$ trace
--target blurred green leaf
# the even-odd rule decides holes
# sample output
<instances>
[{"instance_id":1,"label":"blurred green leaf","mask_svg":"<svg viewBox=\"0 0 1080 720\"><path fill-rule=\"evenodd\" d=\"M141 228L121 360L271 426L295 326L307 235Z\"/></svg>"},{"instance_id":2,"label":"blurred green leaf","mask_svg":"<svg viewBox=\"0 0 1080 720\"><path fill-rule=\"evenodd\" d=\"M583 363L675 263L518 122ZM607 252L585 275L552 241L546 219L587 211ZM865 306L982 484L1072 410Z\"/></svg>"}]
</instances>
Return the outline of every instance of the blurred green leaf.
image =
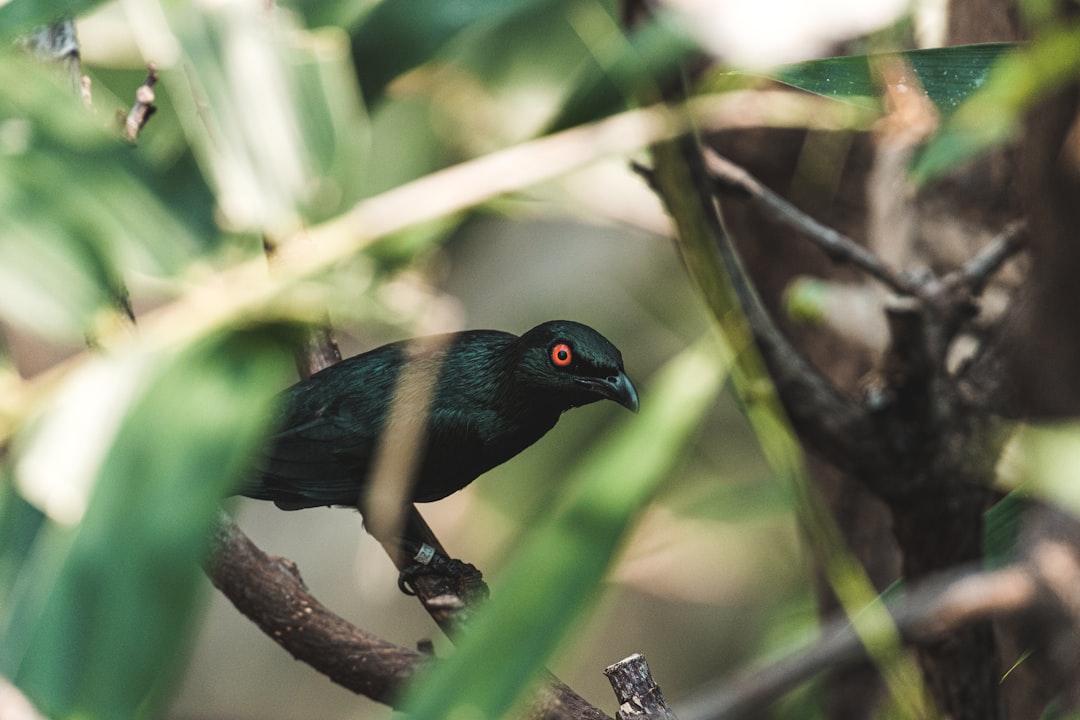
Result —
<instances>
[{"instance_id":1,"label":"blurred green leaf","mask_svg":"<svg viewBox=\"0 0 1080 720\"><path fill-rule=\"evenodd\" d=\"M682 491L666 495L664 502L681 518L693 518L730 523L756 522L764 518L789 516L793 509L793 501L789 490L770 477L738 478L725 478L719 482L713 473L699 478L694 478L694 482Z\"/></svg>"},{"instance_id":2,"label":"blurred green leaf","mask_svg":"<svg viewBox=\"0 0 1080 720\"><path fill-rule=\"evenodd\" d=\"M979 92L970 97L948 120L917 159L913 171L915 181L924 183L961 163L1013 137L1019 127L1023 116L1038 99L1063 83L1074 79L1080 67L1080 27L1067 27L1050 30L1047 34L1003 57L990 73Z\"/></svg>"},{"instance_id":3,"label":"blurred green leaf","mask_svg":"<svg viewBox=\"0 0 1080 720\"><path fill-rule=\"evenodd\" d=\"M171 72L162 74L178 107L188 138L214 190L229 229L267 233L272 238L282 238L296 231L303 221L314 222L334 216L357 199L365 163L368 129L349 62L347 36L332 29L313 34L296 27L287 13L267 15L258 5L222 4L195 13L179 5L168 15L171 29L179 41L186 59L183 73Z\"/></svg>"},{"instance_id":4,"label":"blurred green leaf","mask_svg":"<svg viewBox=\"0 0 1080 720\"><path fill-rule=\"evenodd\" d=\"M159 82L155 87L157 109L146 128L139 135L137 148L124 148L125 152L133 155L155 171L140 178L147 189L165 202L173 213L182 218L199 245L195 252L208 253L218 248L226 237L219 229L215 215L215 199L196 161L178 116L176 105L166 84ZM84 62L83 69L91 79L95 107L101 109L125 108L130 105L132 92L145 81L146 67L122 68L91 66Z\"/></svg>"},{"instance_id":5,"label":"blurred green leaf","mask_svg":"<svg viewBox=\"0 0 1080 720\"><path fill-rule=\"evenodd\" d=\"M539 671L590 602L635 518L676 464L707 409L712 406L727 372L728 357L721 359L714 349L698 347L684 351L660 371L642 398L641 415L620 422L566 482L568 500L563 510L527 536L493 589L492 600L462 638L456 653L415 684L406 705L409 716L426 720L442 717L496 718L503 716Z\"/></svg>"},{"instance_id":6,"label":"blurred green leaf","mask_svg":"<svg viewBox=\"0 0 1080 720\"><path fill-rule=\"evenodd\" d=\"M315 33L294 31L283 51L289 75L289 98L292 105L301 110L298 114L301 141L310 158L309 185L301 204L306 220L313 223L329 219L343 212L360 199L370 151L371 128L360 98L358 83L350 61L349 37L341 30L327 29Z\"/></svg>"},{"instance_id":7,"label":"blurred green leaf","mask_svg":"<svg viewBox=\"0 0 1080 720\"><path fill-rule=\"evenodd\" d=\"M6 468L0 468L0 617L3 617L4 609L9 607L10 599L20 569L24 566L40 530L44 527L45 515L16 492Z\"/></svg>"},{"instance_id":8,"label":"blurred green leaf","mask_svg":"<svg viewBox=\"0 0 1080 720\"><path fill-rule=\"evenodd\" d=\"M625 36L614 18L609 18L610 25L582 18L575 26L592 53L590 61L557 116L544 132L554 132L595 120L623 109L632 101L643 96L643 92L663 86L665 78L677 70L699 48L680 24L666 14L658 14L648 23ZM590 6L596 9L588 15L594 17L603 13L598 7Z\"/></svg>"},{"instance_id":9,"label":"blurred green leaf","mask_svg":"<svg viewBox=\"0 0 1080 720\"><path fill-rule=\"evenodd\" d=\"M496 23L471 27L457 36L442 53L452 64L475 77L500 99L504 94L533 93L541 87L564 87L579 70L588 50L583 44L575 19L584 12L589 15L597 13L610 18L603 5L595 0L548 0L534 3Z\"/></svg>"},{"instance_id":10,"label":"blurred green leaf","mask_svg":"<svg viewBox=\"0 0 1080 720\"><path fill-rule=\"evenodd\" d=\"M479 26L489 26L498 24L514 14L533 6L540 7L552 0L456 0L452 3L441 0L410 0L406 2L382 2L363 18L362 22L352 33L353 58L366 102L371 105L380 98L389 82L403 73L430 61L454 38L465 29L474 30Z\"/></svg>"},{"instance_id":11,"label":"blurred green leaf","mask_svg":"<svg viewBox=\"0 0 1080 720\"><path fill-rule=\"evenodd\" d=\"M83 338L97 313L112 303L121 283L122 268L154 274L174 272L200 243L184 218L174 213L150 187L157 172L90 115L54 75L15 52L0 53L0 315L37 333L71 340Z\"/></svg>"},{"instance_id":12,"label":"blurred green leaf","mask_svg":"<svg viewBox=\"0 0 1080 720\"><path fill-rule=\"evenodd\" d=\"M1072 421L1041 425L1028 425L1021 427L1014 440L1020 452L1022 489L1047 499L1080 517L1080 485L1076 481L1080 468L1080 425Z\"/></svg>"},{"instance_id":13,"label":"blurred green leaf","mask_svg":"<svg viewBox=\"0 0 1080 720\"><path fill-rule=\"evenodd\" d=\"M449 164L452 159L431 124L432 107L424 98L409 97L390 100L379 105L371 117L372 144L368 167L358 174L363 184L362 193L365 197L375 195L424 176Z\"/></svg>"},{"instance_id":14,"label":"blurred green leaf","mask_svg":"<svg viewBox=\"0 0 1080 720\"><path fill-rule=\"evenodd\" d=\"M0 37L7 42L35 26L49 24L69 13L78 15L104 3L105 0L12 0L0 8Z\"/></svg>"},{"instance_id":15,"label":"blurred green leaf","mask_svg":"<svg viewBox=\"0 0 1080 720\"><path fill-rule=\"evenodd\" d=\"M769 78L808 92L867 107L879 108L880 84L875 76L874 64L891 59L899 59L910 69L914 76L910 88L920 87L942 115L949 116L970 96L986 82L991 66L1003 55L1017 45L1012 43L986 43L883 54L826 58L785 66L764 74Z\"/></svg>"},{"instance_id":16,"label":"blurred green leaf","mask_svg":"<svg viewBox=\"0 0 1080 720\"><path fill-rule=\"evenodd\" d=\"M327 26L334 26L342 28L352 28L358 26L365 16L385 0L287 0L281 4L293 6L303 16L306 27L317 28Z\"/></svg>"},{"instance_id":17,"label":"blurred green leaf","mask_svg":"<svg viewBox=\"0 0 1080 720\"><path fill-rule=\"evenodd\" d=\"M785 313L793 322L809 325L820 325L827 320L826 298L830 288L828 283L817 278L809 277L799 277L792 281L783 295Z\"/></svg>"},{"instance_id":18,"label":"blurred green leaf","mask_svg":"<svg viewBox=\"0 0 1080 720\"><path fill-rule=\"evenodd\" d=\"M1002 566L1013 559L1017 539L1023 526L1024 512L1028 505L1027 493L1022 490L1010 492L988 509L985 513L983 535L984 565L993 568Z\"/></svg>"},{"instance_id":19,"label":"blurred green leaf","mask_svg":"<svg viewBox=\"0 0 1080 720\"><path fill-rule=\"evenodd\" d=\"M106 395L116 392L129 401L114 409L124 412L110 436L107 416L104 430L65 422L64 413L88 414L79 402L54 409L61 417L43 418L34 437L21 439L22 452L12 459L19 487L51 478L25 478L23 474L65 468L65 455L88 459L96 454L81 444L104 443L98 467L70 468L72 474L93 473L93 490L86 508L75 524L52 519L37 537L31 560L23 565L13 602L4 605L0 634L0 672L9 677L49 716L96 718L159 717L164 694L177 680L195 618L199 567L222 498L241 478L266 432L274 388L281 386L292 364L288 347L279 334L252 329L215 337L171 359L150 356L136 366L127 360L111 385L95 388ZM28 458L42 441L54 464L30 468ZM47 432L60 427L68 433Z\"/></svg>"}]
</instances>

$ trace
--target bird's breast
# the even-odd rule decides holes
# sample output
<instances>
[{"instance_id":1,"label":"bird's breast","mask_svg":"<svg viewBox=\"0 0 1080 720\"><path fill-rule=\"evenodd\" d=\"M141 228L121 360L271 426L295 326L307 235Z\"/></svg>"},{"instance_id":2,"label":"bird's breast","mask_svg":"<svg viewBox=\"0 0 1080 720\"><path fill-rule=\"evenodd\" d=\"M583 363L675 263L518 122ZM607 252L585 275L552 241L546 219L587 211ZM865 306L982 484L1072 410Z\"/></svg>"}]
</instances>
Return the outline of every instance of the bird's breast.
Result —
<instances>
[{"instance_id":1,"label":"bird's breast","mask_svg":"<svg viewBox=\"0 0 1080 720\"><path fill-rule=\"evenodd\" d=\"M417 474L415 500L419 502L428 502L440 499L461 489L489 470L507 461L540 439L557 422L558 414L534 415L530 417L500 418L492 414L467 413L455 418L433 418L427 432L426 452Z\"/></svg>"}]
</instances>

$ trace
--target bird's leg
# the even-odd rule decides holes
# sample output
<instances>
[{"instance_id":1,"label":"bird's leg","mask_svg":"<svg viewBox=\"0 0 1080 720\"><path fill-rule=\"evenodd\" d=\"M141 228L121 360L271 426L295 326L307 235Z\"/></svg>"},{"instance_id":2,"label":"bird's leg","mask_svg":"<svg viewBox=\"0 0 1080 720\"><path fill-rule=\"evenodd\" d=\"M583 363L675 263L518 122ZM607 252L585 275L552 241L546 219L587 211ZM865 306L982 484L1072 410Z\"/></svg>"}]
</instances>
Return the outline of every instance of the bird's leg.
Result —
<instances>
[{"instance_id":1,"label":"bird's leg","mask_svg":"<svg viewBox=\"0 0 1080 720\"><path fill-rule=\"evenodd\" d=\"M487 596L487 588L482 578L482 574L474 565L449 557L415 507L410 505L407 510L402 535L395 539L394 543L399 551L395 559L400 571L398 582L399 587L405 594L416 595L412 582L421 575L434 575L459 580L468 590L470 595Z\"/></svg>"},{"instance_id":2,"label":"bird's leg","mask_svg":"<svg viewBox=\"0 0 1080 720\"><path fill-rule=\"evenodd\" d=\"M398 581L398 585L402 592L408 595L415 595L416 593L412 586L413 580L422 575L437 575L442 577L458 579L487 595L487 588L482 578L482 574L474 565L447 556L426 543L401 538L398 543L402 549L412 554L412 561L400 570Z\"/></svg>"}]
</instances>

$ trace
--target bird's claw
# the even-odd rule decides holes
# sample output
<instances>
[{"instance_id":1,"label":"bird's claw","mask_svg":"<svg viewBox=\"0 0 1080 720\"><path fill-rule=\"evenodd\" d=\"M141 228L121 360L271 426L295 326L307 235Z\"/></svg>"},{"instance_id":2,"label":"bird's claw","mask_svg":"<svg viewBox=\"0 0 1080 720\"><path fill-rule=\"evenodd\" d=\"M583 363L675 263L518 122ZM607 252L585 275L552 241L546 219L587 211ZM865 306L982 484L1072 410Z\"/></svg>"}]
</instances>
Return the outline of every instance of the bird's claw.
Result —
<instances>
[{"instance_id":1,"label":"bird's claw","mask_svg":"<svg viewBox=\"0 0 1080 720\"><path fill-rule=\"evenodd\" d=\"M400 571L398 579L398 587L404 594L412 596L417 595L412 582L421 575L437 575L445 578L458 579L471 591L478 589L486 596L487 592L486 584L482 581L482 574L475 566L456 559L450 558L426 544L422 544L414 555L412 563Z\"/></svg>"}]
</instances>

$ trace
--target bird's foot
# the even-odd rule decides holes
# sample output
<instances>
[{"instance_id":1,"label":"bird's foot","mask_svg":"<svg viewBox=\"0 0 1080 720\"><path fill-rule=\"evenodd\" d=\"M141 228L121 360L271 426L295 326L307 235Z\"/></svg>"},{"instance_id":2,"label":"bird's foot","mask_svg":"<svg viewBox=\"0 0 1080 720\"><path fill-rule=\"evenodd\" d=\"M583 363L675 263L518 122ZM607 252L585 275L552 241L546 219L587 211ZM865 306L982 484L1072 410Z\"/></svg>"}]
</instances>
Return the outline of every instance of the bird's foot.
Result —
<instances>
[{"instance_id":1,"label":"bird's foot","mask_svg":"<svg viewBox=\"0 0 1080 720\"><path fill-rule=\"evenodd\" d=\"M487 584L483 581L481 571L471 564L447 556L434 550L431 546L425 543L420 545L413 557L413 562L400 571L398 582L399 589L406 595L416 595L413 582L417 578L423 575L432 575L452 580L464 590L460 594L488 596Z\"/></svg>"}]
</instances>

